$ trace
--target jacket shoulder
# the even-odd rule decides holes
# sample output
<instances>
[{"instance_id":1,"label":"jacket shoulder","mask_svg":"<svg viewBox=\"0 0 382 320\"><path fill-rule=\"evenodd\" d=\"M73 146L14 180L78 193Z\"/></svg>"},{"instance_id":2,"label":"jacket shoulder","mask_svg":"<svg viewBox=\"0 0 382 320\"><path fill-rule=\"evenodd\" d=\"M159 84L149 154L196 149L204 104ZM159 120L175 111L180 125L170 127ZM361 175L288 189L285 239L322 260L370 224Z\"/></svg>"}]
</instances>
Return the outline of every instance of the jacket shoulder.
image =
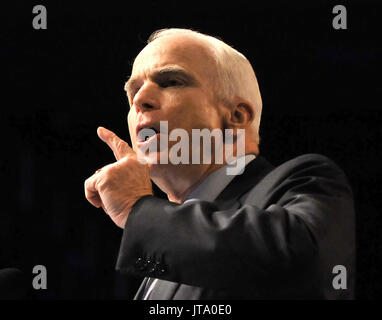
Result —
<instances>
[{"instance_id":1,"label":"jacket shoulder","mask_svg":"<svg viewBox=\"0 0 382 320\"><path fill-rule=\"evenodd\" d=\"M277 190L277 194L281 196L285 193L291 190L297 191L300 185L305 190L325 189L330 190L334 193L344 193L352 195L352 191L348 180L342 169L333 161L324 155L311 153L313 154L305 154L287 161L276 167L265 176L262 180L255 188L258 194L266 196L263 193L270 190Z\"/></svg>"},{"instance_id":2,"label":"jacket shoulder","mask_svg":"<svg viewBox=\"0 0 382 320\"><path fill-rule=\"evenodd\" d=\"M284 164L293 165L297 165L301 163L304 164L313 164L311 165L322 163L326 163L330 165L334 165L334 166L338 167L331 159L326 156L321 154L310 153L308 154L303 154L285 162Z\"/></svg>"},{"instance_id":3,"label":"jacket shoulder","mask_svg":"<svg viewBox=\"0 0 382 320\"><path fill-rule=\"evenodd\" d=\"M333 175L333 174L338 175L345 177L343 170L332 160L326 156L320 154L316 154L313 153L301 155L290 160L285 162L274 169L273 171L284 172L290 174L294 172L308 173L322 175L328 174Z\"/></svg>"}]
</instances>

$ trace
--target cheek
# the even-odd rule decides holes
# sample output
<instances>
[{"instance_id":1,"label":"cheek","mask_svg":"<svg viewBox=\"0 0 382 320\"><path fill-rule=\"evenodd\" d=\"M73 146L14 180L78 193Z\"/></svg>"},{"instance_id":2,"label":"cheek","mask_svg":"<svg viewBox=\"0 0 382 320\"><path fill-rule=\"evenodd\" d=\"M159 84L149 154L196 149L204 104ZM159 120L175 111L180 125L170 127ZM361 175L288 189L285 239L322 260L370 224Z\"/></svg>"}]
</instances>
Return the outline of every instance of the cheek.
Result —
<instances>
[{"instance_id":1,"label":"cheek","mask_svg":"<svg viewBox=\"0 0 382 320\"><path fill-rule=\"evenodd\" d=\"M218 110L218 107L208 93L207 93L200 89L189 88L178 92L172 92L163 96L163 103L166 107L161 110L162 114L162 119L167 119L168 121L170 131L176 128L182 128L186 130L190 133L192 129L201 129L206 128L211 129L218 128L222 128L221 115Z\"/></svg>"},{"instance_id":2,"label":"cheek","mask_svg":"<svg viewBox=\"0 0 382 320\"><path fill-rule=\"evenodd\" d=\"M133 147L135 144L136 139L135 134L136 118L136 114L131 108L128 114L127 119L130 136L132 143Z\"/></svg>"},{"instance_id":3,"label":"cheek","mask_svg":"<svg viewBox=\"0 0 382 320\"><path fill-rule=\"evenodd\" d=\"M169 119L173 119L177 124L183 124L182 128L183 127L188 127L199 128L208 127L213 122L216 117L216 110L214 106L210 104L210 102L205 95L198 92L189 92L186 94L178 94L174 95L168 100L171 107L168 110L170 115Z\"/></svg>"}]
</instances>

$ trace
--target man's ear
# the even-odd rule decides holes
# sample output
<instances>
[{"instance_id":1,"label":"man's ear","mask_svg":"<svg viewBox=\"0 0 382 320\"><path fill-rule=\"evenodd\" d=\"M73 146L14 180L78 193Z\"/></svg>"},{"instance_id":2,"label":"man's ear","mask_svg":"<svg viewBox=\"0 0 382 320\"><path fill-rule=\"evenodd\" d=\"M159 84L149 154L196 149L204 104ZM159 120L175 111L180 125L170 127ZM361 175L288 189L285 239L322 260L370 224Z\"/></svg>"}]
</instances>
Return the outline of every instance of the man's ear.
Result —
<instances>
[{"instance_id":1,"label":"man's ear","mask_svg":"<svg viewBox=\"0 0 382 320\"><path fill-rule=\"evenodd\" d=\"M226 115L225 124L225 128L235 129L246 128L250 126L254 119L255 113L254 109L251 104L245 101L241 100L235 104L231 105Z\"/></svg>"}]
</instances>

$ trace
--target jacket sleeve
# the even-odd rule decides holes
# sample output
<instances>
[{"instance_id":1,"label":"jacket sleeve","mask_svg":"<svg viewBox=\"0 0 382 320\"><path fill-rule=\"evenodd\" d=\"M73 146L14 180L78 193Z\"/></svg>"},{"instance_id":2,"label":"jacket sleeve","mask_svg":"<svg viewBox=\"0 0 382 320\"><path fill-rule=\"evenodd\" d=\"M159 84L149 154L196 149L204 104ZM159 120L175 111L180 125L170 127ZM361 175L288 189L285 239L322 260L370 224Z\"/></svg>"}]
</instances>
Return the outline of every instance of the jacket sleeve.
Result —
<instances>
[{"instance_id":1,"label":"jacket sleeve","mask_svg":"<svg viewBox=\"0 0 382 320\"><path fill-rule=\"evenodd\" d=\"M217 203L195 200L188 201L183 204L177 204L151 196L142 197L134 206L127 220L124 231L116 269L142 276L149 276L190 285L216 289L221 288L237 288L248 282L260 292L280 290L308 281L310 286L319 286L322 281L328 281L332 278L331 268L337 264L351 263L354 247L354 212L351 190L342 171L330 160L321 155L299 157L297 161L292 160L272 171L262 182L237 201L238 205L235 209L221 209ZM261 197L261 205L251 200Z\"/></svg>"}]
</instances>

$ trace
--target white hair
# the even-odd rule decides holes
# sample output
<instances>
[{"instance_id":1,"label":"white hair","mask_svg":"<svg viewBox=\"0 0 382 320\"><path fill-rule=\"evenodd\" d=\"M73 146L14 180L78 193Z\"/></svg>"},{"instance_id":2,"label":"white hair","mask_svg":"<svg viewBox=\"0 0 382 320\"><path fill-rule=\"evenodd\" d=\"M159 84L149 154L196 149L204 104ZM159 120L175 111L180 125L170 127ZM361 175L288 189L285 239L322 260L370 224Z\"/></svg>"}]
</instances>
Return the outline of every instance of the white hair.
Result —
<instances>
[{"instance_id":1,"label":"white hair","mask_svg":"<svg viewBox=\"0 0 382 320\"><path fill-rule=\"evenodd\" d=\"M236 96L246 100L253 105L255 114L252 126L256 134L257 142L259 144L259 131L262 107L262 101L257 79L254 71L248 59L241 53L218 38L189 29L171 28L167 29L161 29L152 33L147 41L149 43L160 37L176 34L189 34L207 42L214 55L214 59L217 66L218 81L217 86L217 93L220 98L230 106L232 99Z\"/></svg>"}]
</instances>

